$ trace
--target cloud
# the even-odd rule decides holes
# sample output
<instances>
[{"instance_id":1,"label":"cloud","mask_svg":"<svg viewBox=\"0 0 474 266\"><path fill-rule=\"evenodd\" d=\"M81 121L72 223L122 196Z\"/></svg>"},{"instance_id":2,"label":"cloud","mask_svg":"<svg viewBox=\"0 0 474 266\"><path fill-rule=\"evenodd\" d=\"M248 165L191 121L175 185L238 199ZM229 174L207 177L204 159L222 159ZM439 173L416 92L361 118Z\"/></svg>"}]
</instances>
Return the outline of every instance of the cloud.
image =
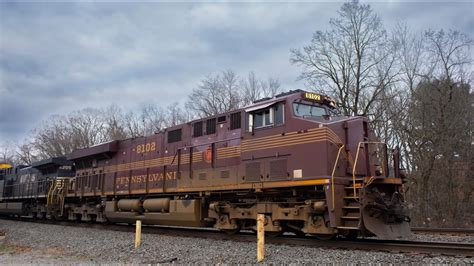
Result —
<instances>
[{"instance_id":1,"label":"cloud","mask_svg":"<svg viewBox=\"0 0 474 266\"><path fill-rule=\"evenodd\" d=\"M65 114L84 107L103 107L114 104L130 109L136 109L143 105L151 103L166 105L179 100L183 101L204 76L230 68L244 77L251 70L263 78L278 77L286 89L302 88L304 83L296 81L299 69L289 63L289 52L291 48L301 47L309 42L314 31L327 29L330 17L336 16L341 3L138 3L114 3L0 3L0 139L20 140L42 120L53 114ZM417 28L458 28L471 34L473 28L472 3L451 4L443 3L373 3L374 10L380 14L388 27L400 20L406 20Z\"/></svg>"}]
</instances>

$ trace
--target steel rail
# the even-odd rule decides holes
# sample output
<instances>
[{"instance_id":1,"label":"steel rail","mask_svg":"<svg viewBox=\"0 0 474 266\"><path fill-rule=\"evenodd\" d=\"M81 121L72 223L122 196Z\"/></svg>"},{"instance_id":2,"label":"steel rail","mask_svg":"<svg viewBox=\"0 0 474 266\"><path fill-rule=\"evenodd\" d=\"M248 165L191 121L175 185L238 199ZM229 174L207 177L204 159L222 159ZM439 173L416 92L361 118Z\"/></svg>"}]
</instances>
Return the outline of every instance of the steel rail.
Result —
<instances>
[{"instance_id":1,"label":"steel rail","mask_svg":"<svg viewBox=\"0 0 474 266\"><path fill-rule=\"evenodd\" d=\"M391 252L423 254L430 254L451 256L474 257L474 243L435 242L419 241L366 239L362 238L354 240L341 239L329 240L320 240L313 236L298 237L291 234L286 234L280 237L266 237L266 244L331 248L354 250ZM248 231L244 231L234 235L229 235L212 228L201 228L147 225L142 227L142 234L157 234L174 237L185 237L244 242L256 242L256 238L255 233ZM88 228L93 228L101 230L105 230L125 232L134 232L135 228L126 224L113 224L109 225L101 224L81 223L65 221L39 220L8 218L11 220L26 222L36 222L46 224L65 226Z\"/></svg>"},{"instance_id":2,"label":"steel rail","mask_svg":"<svg viewBox=\"0 0 474 266\"><path fill-rule=\"evenodd\" d=\"M452 235L464 235L469 236L474 235L474 228L438 228L418 227L412 227L411 230L415 233L433 234Z\"/></svg>"}]
</instances>

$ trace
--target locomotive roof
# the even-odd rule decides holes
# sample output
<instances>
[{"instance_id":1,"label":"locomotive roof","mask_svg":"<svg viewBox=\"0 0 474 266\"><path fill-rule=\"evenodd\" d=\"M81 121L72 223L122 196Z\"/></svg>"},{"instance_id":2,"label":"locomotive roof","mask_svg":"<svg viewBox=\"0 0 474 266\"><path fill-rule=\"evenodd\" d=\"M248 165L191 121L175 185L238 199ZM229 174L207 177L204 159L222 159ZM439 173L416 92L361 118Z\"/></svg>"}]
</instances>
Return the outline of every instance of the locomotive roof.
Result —
<instances>
[{"instance_id":1,"label":"locomotive roof","mask_svg":"<svg viewBox=\"0 0 474 266\"><path fill-rule=\"evenodd\" d=\"M257 100L250 104L239 109L231 110L225 112L196 119L191 120L185 123L172 126L162 129L153 134L161 134L164 132L169 131L180 128L186 124L192 124L196 122L203 121L207 120L211 118L215 118L233 113L245 111L246 112L250 112L268 107L274 104L285 100L291 97L300 96L305 93L308 93L316 95L315 93L311 93L300 89L295 89L297 90L292 90L278 94L271 98L268 97ZM138 136L136 137L132 137L125 139L119 140L121 141L143 137L146 136ZM332 99L328 96L320 95L323 100ZM80 158L85 156L77 156ZM69 155L67 159L70 159Z\"/></svg>"},{"instance_id":2,"label":"locomotive roof","mask_svg":"<svg viewBox=\"0 0 474 266\"><path fill-rule=\"evenodd\" d=\"M243 108L246 112L249 112L260 109L265 108L276 103L284 100L289 97L294 95L295 94L300 94L305 91L297 89L299 90L293 90L276 95L272 98L268 97L254 101L253 103L248 105Z\"/></svg>"},{"instance_id":3,"label":"locomotive roof","mask_svg":"<svg viewBox=\"0 0 474 266\"><path fill-rule=\"evenodd\" d=\"M71 153L67 155L67 159L70 160L74 160L86 157L93 157L101 155L108 153L113 153L117 152L118 148L118 140L113 140L115 141L111 141L86 148L76 150Z\"/></svg>"},{"instance_id":4,"label":"locomotive roof","mask_svg":"<svg viewBox=\"0 0 474 266\"><path fill-rule=\"evenodd\" d=\"M192 120L187 123L192 123L197 122L202 120L206 120L213 117L217 117L222 116L227 114L241 111L250 112L261 109L265 108L274 104L285 100L285 99L295 95L296 94L300 94L306 91L298 89L296 90L292 90L278 94L271 98L267 97L260 99L256 100L252 103L245 106L241 108L221 113ZM181 124L164 129L167 130L177 128L183 125Z\"/></svg>"},{"instance_id":5,"label":"locomotive roof","mask_svg":"<svg viewBox=\"0 0 474 266\"><path fill-rule=\"evenodd\" d=\"M186 125L190 125L196 122L203 121L208 119L222 116L233 113L245 111L246 112L250 112L268 107L274 104L284 101L289 98L299 96L304 97L304 94L308 94L315 95L321 98L321 100L325 101L331 97L308 92L306 91L297 89L275 95L273 98L264 98L253 102L253 103L241 108L197 119L192 120L185 123L165 128L154 134L162 134L167 131L178 129ZM78 160L83 160L87 158L93 159L94 158L105 158L109 155L118 151L119 142L125 141L129 139L141 138L146 136L137 136L130 138L112 141L81 149L76 150L67 155L67 160L77 161Z\"/></svg>"},{"instance_id":6,"label":"locomotive roof","mask_svg":"<svg viewBox=\"0 0 474 266\"><path fill-rule=\"evenodd\" d=\"M31 167L36 168L42 168L52 166L71 166L72 164L73 163L69 161L65 158L67 157L53 157L55 158L51 158L35 162L31 164Z\"/></svg>"}]
</instances>

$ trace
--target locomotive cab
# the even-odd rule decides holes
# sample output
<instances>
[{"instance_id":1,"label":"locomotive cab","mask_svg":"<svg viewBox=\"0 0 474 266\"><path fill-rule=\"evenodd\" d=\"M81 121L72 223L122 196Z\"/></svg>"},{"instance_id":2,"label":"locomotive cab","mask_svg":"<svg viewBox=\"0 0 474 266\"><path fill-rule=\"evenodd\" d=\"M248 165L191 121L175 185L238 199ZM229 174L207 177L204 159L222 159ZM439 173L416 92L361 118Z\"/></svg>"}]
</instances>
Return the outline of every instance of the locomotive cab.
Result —
<instances>
[{"instance_id":1,"label":"locomotive cab","mask_svg":"<svg viewBox=\"0 0 474 266\"><path fill-rule=\"evenodd\" d=\"M294 91L256 102L245 109L246 119L246 130L243 134L242 153L243 174L247 183L263 181L269 184L282 180L287 181L289 186L297 186L301 182L318 184L328 182L323 188L325 195L325 202L328 212L324 223L336 231L315 229L316 234L333 234L352 235L356 234L375 235L381 238L401 238L409 235L408 216L406 205L403 198L398 152L396 150L390 157L388 147L376 139L371 129L367 117L349 117L341 115L334 100L327 96L303 91ZM314 230L305 226L301 230L311 234Z\"/></svg>"},{"instance_id":2,"label":"locomotive cab","mask_svg":"<svg viewBox=\"0 0 474 266\"><path fill-rule=\"evenodd\" d=\"M253 105L245 109L247 125L247 131L252 132L255 130L281 126L285 123L285 117L308 120L318 122L326 122L340 116L336 102L328 96L323 96L314 93L304 92L299 90L278 95L274 98L265 98L261 100L255 101ZM282 98L288 94L292 94L295 96L288 98ZM298 97L299 93L298 92L301 92L301 97ZM297 92L296 96L293 94Z\"/></svg>"},{"instance_id":3,"label":"locomotive cab","mask_svg":"<svg viewBox=\"0 0 474 266\"><path fill-rule=\"evenodd\" d=\"M340 116L340 112L339 114L336 103L333 99L328 96L322 96L318 94L311 93L305 92L300 100L296 100L292 103L293 111L293 115L296 117L300 117L304 119L308 119L316 121L324 122L326 120L330 120L334 117Z\"/></svg>"}]
</instances>

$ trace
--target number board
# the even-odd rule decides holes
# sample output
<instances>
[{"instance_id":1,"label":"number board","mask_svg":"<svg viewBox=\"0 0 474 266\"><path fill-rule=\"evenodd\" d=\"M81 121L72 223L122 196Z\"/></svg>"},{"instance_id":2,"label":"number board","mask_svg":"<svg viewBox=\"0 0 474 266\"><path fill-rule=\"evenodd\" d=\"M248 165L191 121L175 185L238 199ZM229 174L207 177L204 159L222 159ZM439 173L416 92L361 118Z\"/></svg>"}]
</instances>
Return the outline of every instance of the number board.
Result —
<instances>
[{"instance_id":1,"label":"number board","mask_svg":"<svg viewBox=\"0 0 474 266\"><path fill-rule=\"evenodd\" d=\"M313 93L307 92L306 91L303 95L304 98L307 99L317 101L321 101L321 97L322 98L320 94Z\"/></svg>"}]
</instances>

